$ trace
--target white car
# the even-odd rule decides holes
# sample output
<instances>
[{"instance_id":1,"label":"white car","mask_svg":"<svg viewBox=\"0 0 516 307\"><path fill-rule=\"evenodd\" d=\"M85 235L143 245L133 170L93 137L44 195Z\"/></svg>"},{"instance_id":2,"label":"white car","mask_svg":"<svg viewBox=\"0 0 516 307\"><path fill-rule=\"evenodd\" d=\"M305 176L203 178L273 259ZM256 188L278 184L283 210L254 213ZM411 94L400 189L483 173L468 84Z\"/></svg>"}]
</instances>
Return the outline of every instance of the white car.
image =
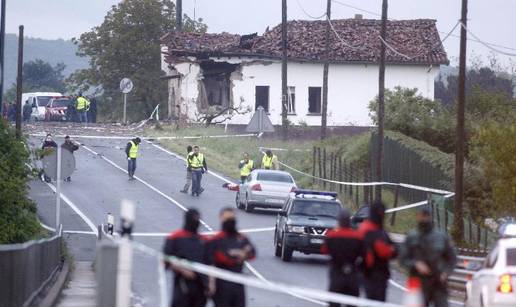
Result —
<instances>
[{"instance_id":1,"label":"white car","mask_svg":"<svg viewBox=\"0 0 516 307\"><path fill-rule=\"evenodd\" d=\"M503 238L498 241L495 246L486 258L482 268L472 276L471 280L467 282L466 287L467 294L466 302L466 306L471 307L503 307L516 306L516 238Z\"/></svg>"},{"instance_id":2,"label":"white car","mask_svg":"<svg viewBox=\"0 0 516 307\"><path fill-rule=\"evenodd\" d=\"M60 93L56 92L35 92L31 93L22 93L22 107L27 100L32 107L31 120L40 121L45 120L46 107L51 98L59 97L64 96Z\"/></svg>"}]
</instances>

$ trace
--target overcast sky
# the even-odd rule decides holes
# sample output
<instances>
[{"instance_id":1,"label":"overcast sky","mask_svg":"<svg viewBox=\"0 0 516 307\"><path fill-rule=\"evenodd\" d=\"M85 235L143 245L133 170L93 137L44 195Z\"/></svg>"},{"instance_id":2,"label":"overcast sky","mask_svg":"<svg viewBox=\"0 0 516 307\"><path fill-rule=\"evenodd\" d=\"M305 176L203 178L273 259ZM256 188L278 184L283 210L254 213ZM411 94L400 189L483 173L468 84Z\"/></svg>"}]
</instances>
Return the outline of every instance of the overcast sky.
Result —
<instances>
[{"instance_id":1,"label":"overcast sky","mask_svg":"<svg viewBox=\"0 0 516 307\"><path fill-rule=\"evenodd\" d=\"M59 38L68 39L75 37L101 23L106 13L118 0L7 0L7 33L16 33L19 25L24 23L26 36L52 39ZM281 22L281 0L183 0L184 11L191 16L204 19L208 26L209 32L262 33L267 26L273 26ZM513 14L516 10L516 0L476 0L469 3L469 28L481 39L488 42L515 48L515 50L502 49L516 54L516 35L513 34L516 27L516 19ZM437 20L438 31L449 32L460 17L460 0L389 0L389 18L398 19L428 18ZM339 0L332 3L332 19L349 18L360 12L366 18L378 18L378 17L343 5L339 2L375 12L381 12L381 0ZM288 19L309 19L300 7L313 16L319 16L325 12L326 0L288 0ZM458 56L459 39L451 36L445 43L446 50L451 59ZM490 51L479 43L469 41L468 51L486 57ZM509 57L499 56L504 63L508 63ZM459 35L458 26L453 34ZM446 34L441 33L441 39Z\"/></svg>"}]
</instances>

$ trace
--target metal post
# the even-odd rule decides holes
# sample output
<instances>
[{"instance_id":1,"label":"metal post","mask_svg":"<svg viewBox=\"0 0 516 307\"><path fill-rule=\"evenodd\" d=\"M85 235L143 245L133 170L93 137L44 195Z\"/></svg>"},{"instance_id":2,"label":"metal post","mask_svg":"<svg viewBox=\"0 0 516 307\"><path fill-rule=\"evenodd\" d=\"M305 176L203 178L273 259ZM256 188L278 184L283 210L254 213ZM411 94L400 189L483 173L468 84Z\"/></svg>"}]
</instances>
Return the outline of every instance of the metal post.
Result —
<instances>
[{"instance_id":1,"label":"metal post","mask_svg":"<svg viewBox=\"0 0 516 307\"><path fill-rule=\"evenodd\" d=\"M181 32L182 30L182 0L176 0L176 30L177 32Z\"/></svg>"},{"instance_id":2,"label":"metal post","mask_svg":"<svg viewBox=\"0 0 516 307\"><path fill-rule=\"evenodd\" d=\"M454 201L454 226L453 235L455 242L461 242L464 238L463 203L463 175L465 144L465 93L466 71L467 32L465 27L467 24L467 0L462 0L462 4L461 21L463 25L461 28L460 41L459 77L459 87L457 105L457 116L456 139L455 164L455 173L454 188L455 192Z\"/></svg>"},{"instance_id":3,"label":"metal post","mask_svg":"<svg viewBox=\"0 0 516 307\"><path fill-rule=\"evenodd\" d=\"M329 72L330 42L330 34L331 28L330 24L331 16L331 0L327 0L327 7L326 14L327 22L325 32L325 60L323 68L323 72L322 105L321 128L321 134L320 136L322 140L326 138L327 123L328 93L328 76Z\"/></svg>"},{"instance_id":4,"label":"metal post","mask_svg":"<svg viewBox=\"0 0 516 307\"><path fill-rule=\"evenodd\" d=\"M57 166L56 187L56 223L55 227L56 231L57 232L60 227L61 222L60 221L61 193L61 182L62 178L61 178L62 156L62 147L58 145L57 152Z\"/></svg>"},{"instance_id":5,"label":"metal post","mask_svg":"<svg viewBox=\"0 0 516 307\"><path fill-rule=\"evenodd\" d=\"M21 137L21 108L22 110L21 103L23 87L23 48L24 30L24 26L20 24L19 29L19 33L18 56L18 61L17 84L17 88L16 111L16 136L19 140Z\"/></svg>"},{"instance_id":6,"label":"metal post","mask_svg":"<svg viewBox=\"0 0 516 307\"><path fill-rule=\"evenodd\" d=\"M5 28L6 0L1 0L0 17L0 73L0 117L1 117L3 105L3 100L4 80L4 61L5 39Z\"/></svg>"},{"instance_id":7,"label":"metal post","mask_svg":"<svg viewBox=\"0 0 516 307\"><path fill-rule=\"evenodd\" d=\"M282 0L282 23L281 27L282 31L282 67L281 71L282 73L281 77L282 81L282 101L281 99L282 106L281 111L282 109L282 136L284 141L286 141L288 137L287 107L288 99L288 94L287 87L288 89L287 72L287 59L288 55L287 32L287 0Z\"/></svg>"},{"instance_id":8,"label":"metal post","mask_svg":"<svg viewBox=\"0 0 516 307\"><path fill-rule=\"evenodd\" d=\"M132 262L133 258L131 242L130 241L132 229L135 217L135 208L134 204L128 201L123 201L121 206L122 230L122 237L119 245L117 283L116 307L126 307L131 305L131 291L132 269Z\"/></svg>"},{"instance_id":9,"label":"metal post","mask_svg":"<svg viewBox=\"0 0 516 307\"><path fill-rule=\"evenodd\" d=\"M388 5L387 0L382 0L382 12L381 35L380 50L379 77L378 111L377 113L378 121L378 141L376 171L376 180L380 182L383 181L382 173L383 157L384 128L384 103L385 81L385 59L386 45L382 42L386 40L386 35L387 17ZM375 190L376 194L375 196L376 200L381 201L382 197L382 185L377 185Z\"/></svg>"},{"instance_id":10,"label":"metal post","mask_svg":"<svg viewBox=\"0 0 516 307\"><path fill-rule=\"evenodd\" d=\"M126 118L126 114L127 100L127 94L124 93L123 110L123 123L124 125L127 124Z\"/></svg>"}]
</instances>

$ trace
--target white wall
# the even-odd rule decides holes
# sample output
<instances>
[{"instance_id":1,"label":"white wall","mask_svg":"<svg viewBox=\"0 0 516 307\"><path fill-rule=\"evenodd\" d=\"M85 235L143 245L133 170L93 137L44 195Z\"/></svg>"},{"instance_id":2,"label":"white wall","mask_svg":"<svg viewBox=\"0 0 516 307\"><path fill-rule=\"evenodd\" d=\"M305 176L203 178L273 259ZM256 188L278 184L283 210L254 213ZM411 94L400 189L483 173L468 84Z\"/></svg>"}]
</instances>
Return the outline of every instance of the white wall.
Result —
<instances>
[{"instance_id":1,"label":"white wall","mask_svg":"<svg viewBox=\"0 0 516 307\"><path fill-rule=\"evenodd\" d=\"M328 125L333 126L349 125L356 126L368 126L372 124L368 114L368 105L378 92L378 66L369 64L330 64L329 76ZM233 80L233 96L234 104L238 105L242 99L245 106L250 106L254 111L255 103L255 86L270 86L269 99L269 113L273 124L281 124L281 64L277 62L270 62L266 64L262 62L255 62L242 66L242 80ZM307 64L290 62L288 66L288 86L295 86L296 103L296 115L288 115L289 120L296 125L303 121L310 125L320 125L321 115L308 115L308 87L315 86L322 87L323 64ZM386 69L386 88L392 88L396 86L411 87L416 87L423 96L433 99L434 89L434 79L438 73L438 67L434 67L429 71L429 66L388 65ZM181 94L188 107L188 113L191 117L195 108L195 100L198 94L197 81L199 77L199 65L183 63L175 66L182 75ZM233 117L231 124L247 124L253 113Z\"/></svg>"}]
</instances>

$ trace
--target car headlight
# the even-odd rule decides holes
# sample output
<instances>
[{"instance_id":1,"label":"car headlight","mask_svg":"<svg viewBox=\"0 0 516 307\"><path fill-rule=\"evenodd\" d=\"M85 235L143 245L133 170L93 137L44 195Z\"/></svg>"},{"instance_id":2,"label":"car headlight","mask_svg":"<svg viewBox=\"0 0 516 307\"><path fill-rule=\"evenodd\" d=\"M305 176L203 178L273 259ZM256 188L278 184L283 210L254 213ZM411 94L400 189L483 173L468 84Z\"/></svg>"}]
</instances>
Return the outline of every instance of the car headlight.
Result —
<instances>
[{"instance_id":1,"label":"car headlight","mask_svg":"<svg viewBox=\"0 0 516 307\"><path fill-rule=\"evenodd\" d=\"M306 232L304 230L304 226L299 226L287 225L287 232L298 233L302 233Z\"/></svg>"}]
</instances>

